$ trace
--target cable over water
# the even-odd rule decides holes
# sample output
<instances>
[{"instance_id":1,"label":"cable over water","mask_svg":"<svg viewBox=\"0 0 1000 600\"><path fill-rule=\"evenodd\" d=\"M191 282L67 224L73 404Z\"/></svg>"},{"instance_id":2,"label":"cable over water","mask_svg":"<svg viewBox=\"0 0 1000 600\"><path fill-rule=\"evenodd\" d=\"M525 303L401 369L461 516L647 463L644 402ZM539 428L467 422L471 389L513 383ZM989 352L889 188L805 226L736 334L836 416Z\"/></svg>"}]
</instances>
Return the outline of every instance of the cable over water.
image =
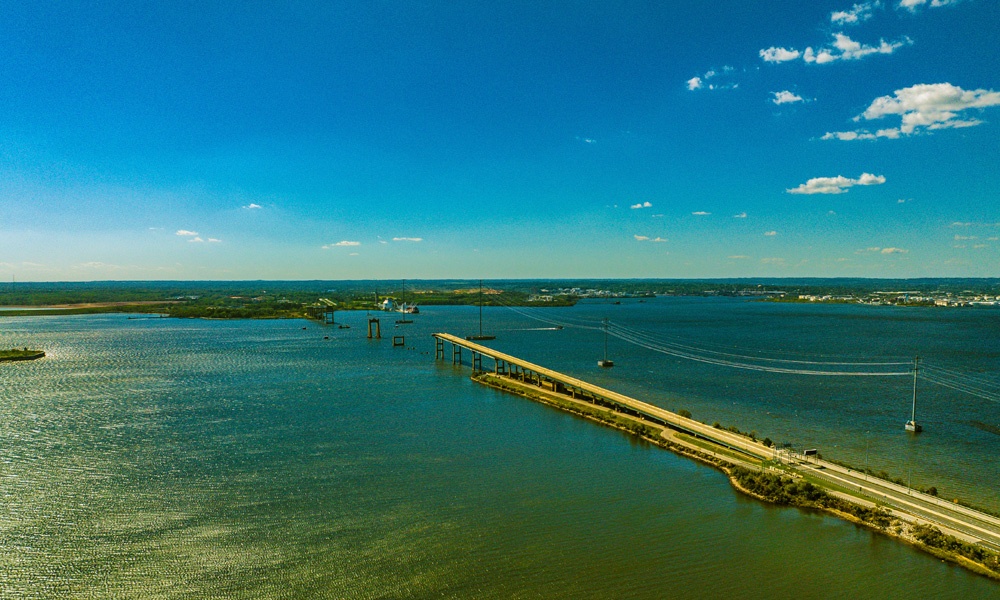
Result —
<instances>
[{"instance_id":1,"label":"cable over water","mask_svg":"<svg viewBox=\"0 0 1000 600\"><path fill-rule=\"evenodd\" d=\"M987 380L936 366L923 365L923 379L937 385L961 392L995 403L1000 403L1000 385Z\"/></svg>"},{"instance_id":2,"label":"cable over water","mask_svg":"<svg viewBox=\"0 0 1000 600\"><path fill-rule=\"evenodd\" d=\"M503 306L525 317L561 327L594 330L607 330L607 334L631 344L664 354L697 362L747 370L776 373L818 376L904 376L912 374L912 370L874 370L846 369L828 370L817 367L865 367L869 368L910 365L910 361L874 362L810 361L770 358L716 351L688 344L664 341L649 333L629 328L613 323L607 325L573 319L558 319L548 315L544 317L538 316L533 312L501 301ZM799 368L798 365L811 365L818 368ZM777 364L755 364L761 362Z\"/></svg>"},{"instance_id":3,"label":"cable over water","mask_svg":"<svg viewBox=\"0 0 1000 600\"><path fill-rule=\"evenodd\" d=\"M656 352L682 359L719 366L762 372L813 376L878 377L913 376L913 364L910 360L870 361L805 360L798 358L777 358L717 350L692 344L673 336L657 335L611 322L604 323L566 317L556 318L542 310L518 307L498 298L500 305L525 317L557 327L601 331L606 330L609 335L631 344ZM919 369L923 379L934 384L996 403L1000 403L1000 383L985 377L978 377L924 362ZM884 370L883 367L904 367L910 368ZM847 370L841 367L856 367Z\"/></svg>"}]
</instances>

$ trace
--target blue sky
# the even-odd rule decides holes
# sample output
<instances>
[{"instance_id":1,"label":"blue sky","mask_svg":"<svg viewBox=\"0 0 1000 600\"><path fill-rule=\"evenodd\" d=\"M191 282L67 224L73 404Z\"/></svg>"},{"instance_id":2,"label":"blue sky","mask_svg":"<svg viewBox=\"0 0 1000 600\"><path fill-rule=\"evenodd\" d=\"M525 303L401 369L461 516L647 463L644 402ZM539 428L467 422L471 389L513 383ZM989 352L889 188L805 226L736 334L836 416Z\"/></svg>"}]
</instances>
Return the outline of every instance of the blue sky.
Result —
<instances>
[{"instance_id":1,"label":"blue sky","mask_svg":"<svg viewBox=\"0 0 1000 600\"><path fill-rule=\"evenodd\" d=\"M0 278L24 280L181 279L308 279L481 277L1000 276L1000 3L994 0L770 1L520 2L496 3L410 2L166 3L4 3L0 44Z\"/></svg>"}]
</instances>

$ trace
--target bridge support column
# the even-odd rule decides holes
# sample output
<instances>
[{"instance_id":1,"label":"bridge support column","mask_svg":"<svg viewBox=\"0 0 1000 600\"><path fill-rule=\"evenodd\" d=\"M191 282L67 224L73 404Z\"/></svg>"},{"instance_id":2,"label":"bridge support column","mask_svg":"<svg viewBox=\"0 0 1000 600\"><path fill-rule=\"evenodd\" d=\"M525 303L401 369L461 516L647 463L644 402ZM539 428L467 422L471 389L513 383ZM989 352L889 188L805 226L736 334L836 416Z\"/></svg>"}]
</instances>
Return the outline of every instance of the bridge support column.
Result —
<instances>
[{"instance_id":1,"label":"bridge support column","mask_svg":"<svg viewBox=\"0 0 1000 600\"><path fill-rule=\"evenodd\" d=\"M438 338L435 338L435 360L441 359L443 360L445 356L444 347L444 341Z\"/></svg>"},{"instance_id":2,"label":"bridge support column","mask_svg":"<svg viewBox=\"0 0 1000 600\"><path fill-rule=\"evenodd\" d=\"M482 371L482 355L476 352L472 352L472 365L474 373L478 373Z\"/></svg>"},{"instance_id":3,"label":"bridge support column","mask_svg":"<svg viewBox=\"0 0 1000 600\"><path fill-rule=\"evenodd\" d=\"M453 364L461 364L462 347L456 344L453 344Z\"/></svg>"},{"instance_id":4,"label":"bridge support column","mask_svg":"<svg viewBox=\"0 0 1000 600\"><path fill-rule=\"evenodd\" d=\"M367 337L370 339L374 338L381 339L380 322L378 318L370 318L368 321L368 333Z\"/></svg>"}]
</instances>

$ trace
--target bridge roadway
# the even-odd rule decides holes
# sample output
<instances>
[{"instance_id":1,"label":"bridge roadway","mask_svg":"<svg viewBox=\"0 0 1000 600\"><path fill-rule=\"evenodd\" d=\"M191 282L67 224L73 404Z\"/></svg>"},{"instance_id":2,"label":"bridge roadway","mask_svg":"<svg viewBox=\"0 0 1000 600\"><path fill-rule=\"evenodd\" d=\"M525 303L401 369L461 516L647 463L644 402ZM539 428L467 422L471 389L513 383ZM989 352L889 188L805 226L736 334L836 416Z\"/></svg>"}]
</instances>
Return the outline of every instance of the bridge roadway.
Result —
<instances>
[{"instance_id":1,"label":"bridge roadway","mask_svg":"<svg viewBox=\"0 0 1000 600\"><path fill-rule=\"evenodd\" d=\"M716 428L661 408L447 333L433 333L436 343L436 358L445 359L444 342L452 343L452 363L462 363L461 349L471 351L473 369L482 370L482 356L493 360L495 373L528 382L581 399L599 400L653 421L763 460L780 460L800 474L808 474L836 487L858 493L914 517L908 520L929 522L969 542L980 543L995 550L1000 550L1000 518L978 511L884 480L819 459L777 451L742 435Z\"/></svg>"}]
</instances>

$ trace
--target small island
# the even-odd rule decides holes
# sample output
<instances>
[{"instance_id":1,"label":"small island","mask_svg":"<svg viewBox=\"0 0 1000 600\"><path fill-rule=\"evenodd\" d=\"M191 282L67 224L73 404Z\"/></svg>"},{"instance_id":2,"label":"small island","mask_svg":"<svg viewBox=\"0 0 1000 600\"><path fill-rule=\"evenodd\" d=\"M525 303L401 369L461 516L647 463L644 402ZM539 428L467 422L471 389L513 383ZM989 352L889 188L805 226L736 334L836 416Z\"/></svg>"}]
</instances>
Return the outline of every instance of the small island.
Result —
<instances>
[{"instance_id":1,"label":"small island","mask_svg":"<svg viewBox=\"0 0 1000 600\"><path fill-rule=\"evenodd\" d=\"M33 350L26 348L22 349L18 349L0 350L0 362L9 361L17 361L34 360L42 358L45 356L45 352L40 350Z\"/></svg>"}]
</instances>

